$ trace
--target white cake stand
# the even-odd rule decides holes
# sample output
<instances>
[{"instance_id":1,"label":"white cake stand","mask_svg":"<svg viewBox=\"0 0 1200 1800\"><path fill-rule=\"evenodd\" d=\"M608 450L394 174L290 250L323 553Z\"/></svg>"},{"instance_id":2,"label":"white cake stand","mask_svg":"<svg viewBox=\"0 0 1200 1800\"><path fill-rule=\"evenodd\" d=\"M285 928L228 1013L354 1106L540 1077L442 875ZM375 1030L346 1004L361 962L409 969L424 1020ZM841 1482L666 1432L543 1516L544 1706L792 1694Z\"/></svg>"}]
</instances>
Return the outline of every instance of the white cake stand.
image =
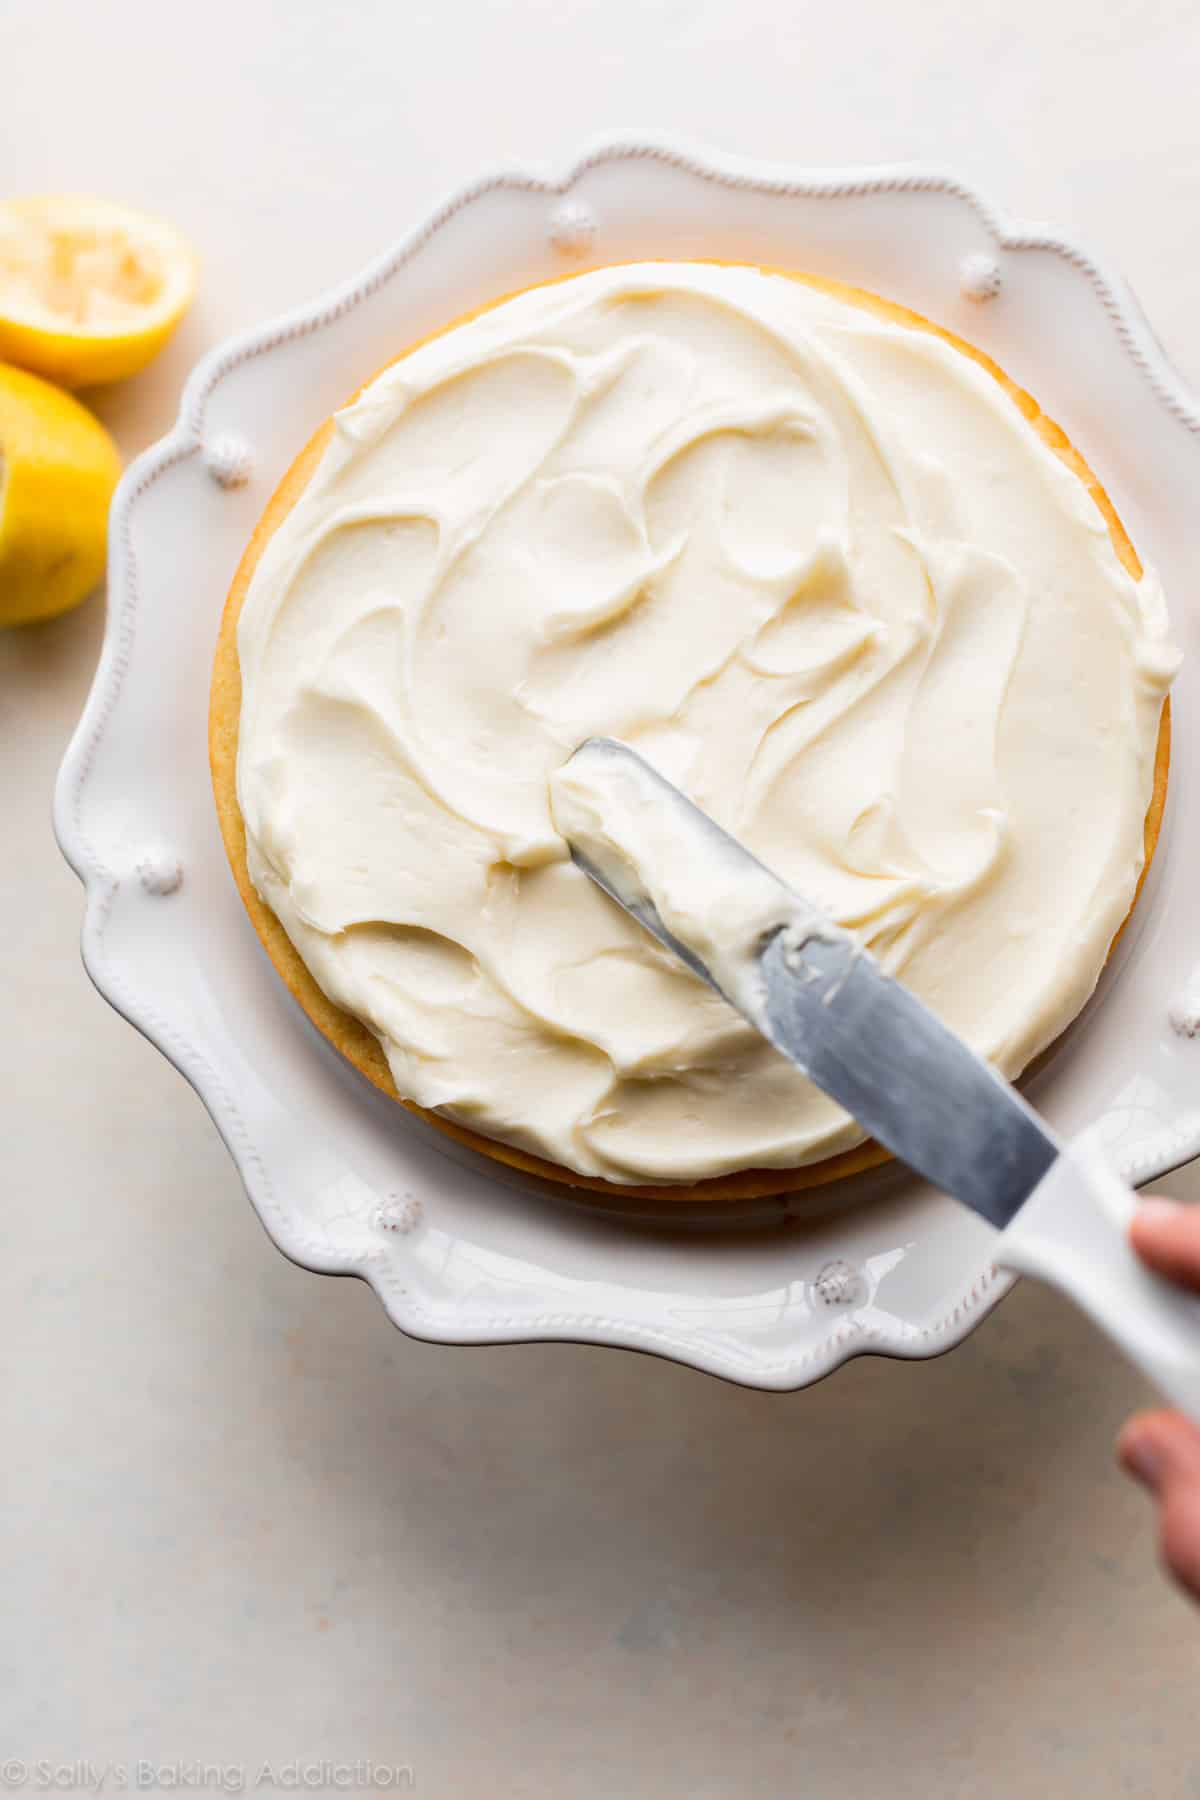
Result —
<instances>
[{"instance_id":1,"label":"white cake stand","mask_svg":"<svg viewBox=\"0 0 1200 1800\"><path fill-rule=\"evenodd\" d=\"M1200 750L1200 608L1192 595L1200 560L1200 413L1173 373L1126 286L1082 251L1045 231L1006 226L960 182L911 168L810 172L763 167L658 142L621 140L596 146L560 176L511 170L490 175L455 196L351 283L209 355L189 380L175 431L128 469L113 506L107 635L95 683L59 778L55 821L62 849L87 886L83 955L96 986L195 1086L224 1136L264 1225L283 1252L311 1269L363 1276L405 1332L451 1343L564 1338L646 1349L761 1388L802 1387L860 1352L924 1358L957 1343L1005 1293L1011 1279L991 1268L988 1229L933 1190L895 1169L813 1194L719 1207L608 1205L509 1174L423 1126L361 1080L305 1021L263 954L234 888L214 819L206 750L208 677L222 603L239 556L273 486L316 426L368 375L418 337L486 299L564 271L637 258L727 257L843 278L905 303L975 342L1032 390L1099 471L1143 556L1162 573L1186 660L1176 687L1169 813L1147 891L1095 998L1029 1091L1064 1132L1098 1120L1124 1173L1143 1182L1200 1153L1200 922L1196 902L1200 844L1189 815Z\"/></svg>"}]
</instances>

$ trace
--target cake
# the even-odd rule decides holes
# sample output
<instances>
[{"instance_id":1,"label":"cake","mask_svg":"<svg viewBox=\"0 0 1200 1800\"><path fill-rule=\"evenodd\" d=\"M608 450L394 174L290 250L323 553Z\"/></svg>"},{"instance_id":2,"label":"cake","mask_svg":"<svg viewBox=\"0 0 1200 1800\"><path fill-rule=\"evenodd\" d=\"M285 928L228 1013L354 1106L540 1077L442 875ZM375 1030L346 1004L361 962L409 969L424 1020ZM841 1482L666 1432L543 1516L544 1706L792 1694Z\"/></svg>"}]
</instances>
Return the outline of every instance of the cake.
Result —
<instances>
[{"instance_id":1,"label":"cake","mask_svg":"<svg viewBox=\"0 0 1200 1800\"><path fill-rule=\"evenodd\" d=\"M601 269L509 296L408 350L364 387L303 449L266 509L229 592L213 674L210 739L217 812L241 896L274 964L314 1023L373 1083L475 1149L532 1174L617 1193L720 1199L808 1187L867 1166L884 1152L576 870L552 818L547 783L582 739L600 734L629 742L792 885L830 912L1011 1079L1063 1032L1091 995L1153 854L1166 792L1172 650L1163 598L1094 474L1032 399L975 348L882 298L811 277L730 264L647 263Z\"/></svg>"}]
</instances>

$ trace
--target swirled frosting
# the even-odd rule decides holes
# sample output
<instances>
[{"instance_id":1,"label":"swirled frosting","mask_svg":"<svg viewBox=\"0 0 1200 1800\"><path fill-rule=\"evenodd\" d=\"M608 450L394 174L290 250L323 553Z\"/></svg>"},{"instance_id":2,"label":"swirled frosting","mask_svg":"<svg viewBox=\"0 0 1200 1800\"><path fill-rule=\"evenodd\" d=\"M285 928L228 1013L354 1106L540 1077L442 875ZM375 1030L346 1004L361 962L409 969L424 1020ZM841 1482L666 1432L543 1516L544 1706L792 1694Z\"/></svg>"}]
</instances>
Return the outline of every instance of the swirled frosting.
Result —
<instances>
[{"instance_id":1,"label":"swirled frosting","mask_svg":"<svg viewBox=\"0 0 1200 1800\"><path fill-rule=\"evenodd\" d=\"M315 474L265 546L241 609L238 787L251 877L322 989L377 1033L401 1094L488 1135L613 1182L686 1182L751 1166L801 1166L857 1143L859 1129L573 867L550 810L548 779L585 737L617 736L635 747L789 883L817 901L1006 1074L1014 1075L1070 1021L1092 991L1138 880L1162 699L1175 666L1158 583L1125 572L1095 502L990 373L942 339L803 282L749 268L663 263L606 269L529 291L428 342L381 374L341 414Z\"/></svg>"}]
</instances>

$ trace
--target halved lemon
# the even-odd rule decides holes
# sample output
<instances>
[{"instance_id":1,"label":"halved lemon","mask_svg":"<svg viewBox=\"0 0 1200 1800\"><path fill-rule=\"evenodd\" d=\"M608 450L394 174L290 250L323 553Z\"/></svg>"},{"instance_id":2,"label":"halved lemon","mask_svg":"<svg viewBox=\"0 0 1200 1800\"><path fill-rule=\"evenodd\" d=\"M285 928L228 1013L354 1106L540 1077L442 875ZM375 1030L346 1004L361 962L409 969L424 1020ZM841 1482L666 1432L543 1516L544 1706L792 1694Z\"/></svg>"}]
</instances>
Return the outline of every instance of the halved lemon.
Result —
<instances>
[{"instance_id":1,"label":"halved lemon","mask_svg":"<svg viewBox=\"0 0 1200 1800\"><path fill-rule=\"evenodd\" d=\"M71 195L34 197L0 203L0 357L70 388L113 381L137 372L161 349L188 307L195 290L197 263L191 247L174 229L161 221L106 201Z\"/></svg>"},{"instance_id":2,"label":"halved lemon","mask_svg":"<svg viewBox=\"0 0 1200 1800\"><path fill-rule=\"evenodd\" d=\"M105 565L109 503L120 473L120 457L108 432L76 399L27 371L0 365L0 626L27 623L61 613L85 598L101 581Z\"/></svg>"}]
</instances>

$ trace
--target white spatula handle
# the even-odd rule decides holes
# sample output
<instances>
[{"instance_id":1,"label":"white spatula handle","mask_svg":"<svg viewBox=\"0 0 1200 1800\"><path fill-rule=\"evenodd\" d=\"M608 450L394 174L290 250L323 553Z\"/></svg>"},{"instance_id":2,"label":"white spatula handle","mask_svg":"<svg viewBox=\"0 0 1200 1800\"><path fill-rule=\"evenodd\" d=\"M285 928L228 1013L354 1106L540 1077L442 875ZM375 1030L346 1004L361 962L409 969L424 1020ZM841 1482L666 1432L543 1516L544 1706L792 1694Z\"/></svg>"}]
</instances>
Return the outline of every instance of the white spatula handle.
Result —
<instances>
[{"instance_id":1,"label":"white spatula handle","mask_svg":"<svg viewBox=\"0 0 1200 1800\"><path fill-rule=\"evenodd\" d=\"M1128 1228L1137 1206L1136 1196L1112 1168L1097 1145L1086 1135L1069 1144L999 1239L996 1261L1015 1271L1036 1276L1072 1298L1174 1405L1200 1424L1200 1300L1147 1270L1128 1242Z\"/></svg>"}]
</instances>

